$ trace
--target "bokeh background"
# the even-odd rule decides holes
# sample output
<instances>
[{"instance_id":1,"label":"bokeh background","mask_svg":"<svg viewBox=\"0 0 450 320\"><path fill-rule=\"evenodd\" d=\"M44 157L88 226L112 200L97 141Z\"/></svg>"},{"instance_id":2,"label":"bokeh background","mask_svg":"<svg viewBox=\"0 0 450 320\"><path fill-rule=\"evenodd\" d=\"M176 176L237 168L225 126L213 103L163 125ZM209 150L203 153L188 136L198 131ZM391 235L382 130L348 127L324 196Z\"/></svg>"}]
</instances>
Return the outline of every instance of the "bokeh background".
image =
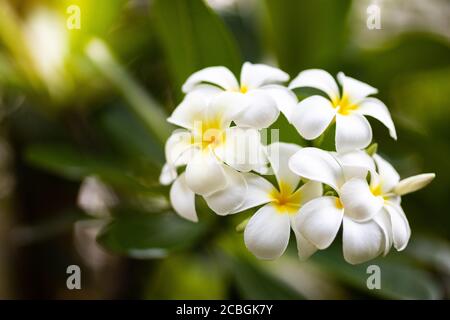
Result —
<instances>
[{"instance_id":1,"label":"bokeh background","mask_svg":"<svg viewBox=\"0 0 450 320\"><path fill-rule=\"evenodd\" d=\"M450 295L450 198L449 189L450 129L450 2L446 0L360 0L260 0L0 0L0 298L91 299L135 298L140 299L211 299L234 298L253 299L448 299ZM413 231L408 249L358 266L351 266L343 260L340 240L327 250L318 253L306 262L298 262L293 242L283 258L270 262L257 261L245 248L242 234L235 229L251 212L219 219L198 199L200 223L194 224L179 218L172 212L167 200L168 188L158 186L158 177L163 161L163 143L172 129L164 120L182 98L180 86L193 71L212 65L225 65L237 74L243 61L261 62L279 66L293 77L304 68L323 68L334 74L340 71L377 87L381 99L389 106L398 131L398 142L391 140L386 129L376 121L371 121L379 152L394 164L403 177L424 172L437 172L437 178L425 189L403 198L403 206ZM281 115L274 127L281 129L281 140L307 145ZM366 267L371 264L381 266L382 290L368 290ZM74 264L80 266L82 273L82 290L68 290L66 268ZM366 25L368 6L376 3L381 9L381 29L369 30ZM74 21L69 19L76 12L71 5L80 7L80 29L70 29ZM300 97L309 93L298 91Z\"/></svg>"}]
</instances>

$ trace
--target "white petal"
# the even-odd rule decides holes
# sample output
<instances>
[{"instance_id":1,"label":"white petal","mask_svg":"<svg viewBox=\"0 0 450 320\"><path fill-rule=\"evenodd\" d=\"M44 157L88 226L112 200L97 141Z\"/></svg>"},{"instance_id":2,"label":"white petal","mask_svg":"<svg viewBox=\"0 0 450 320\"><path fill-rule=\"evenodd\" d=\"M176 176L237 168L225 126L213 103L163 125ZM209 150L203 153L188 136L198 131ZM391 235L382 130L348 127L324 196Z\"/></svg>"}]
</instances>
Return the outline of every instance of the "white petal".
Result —
<instances>
[{"instance_id":1,"label":"white petal","mask_svg":"<svg viewBox=\"0 0 450 320\"><path fill-rule=\"evenodd\" d=\"M208 106L206 114L207 118L213 121L219 120L222 128L228 127L232 121L237 119L241 113L248 109L249 99L243 94L235 92L222 92L213 98Z\"/></svg>"},{"instance_id":2,"label":"white petal","mask_svg":"<svg viewBox=\"0 0 450 320\"><path fill-rule=\"evenodd\" d=\"M206 113L206 109L208 106L208 100L199 93L193 92L195 93L188 94L183 100L176 108L171 115L167 120L169 122L176 125L189 129L193 129L196 121L200 121L205 118Z\"/></svg>"},{"instance_id":3,"label":"white petal","mask_svg":"<svg viewBox=\"0 0 450 320\"><path fill-rule=\"evenodd\" d=\"M170 185L177 177L177 171L175 167L167 163L163 166L159 179L160 184L165 185Z\"/></svg>"},{"instance_id":4,"label":"white petal","mask_svg":"<svg viewBox=\"0 0 450 320\"><path fill-rule=\"evenodd\" d=\"M321 182L330 186L336 190L338 190L344 181L343 171L340 165L334 157L329 152L316 148L303 148L294 154L289 161L289 168L298 175L307 179Z\"/></svg>"},{"instance_id":5,"label":"white petal","mask_svg":"<svg viewBox=\"0 0 450 320\"><path fill-rule=\"evenodd\" d=\"M321 182L311 181L306 182L301 188L299 188L296 192L300 193L300 205L302 206L308 202L315 198L321 197L323 193L323 190Z\"/></svg>"},{"instance_id":6,"label":"white petal","mask_svg":"<svg viewBox=\"0 0 450 320\"><path fill-rule=\"evenodd\" d=\"M289 75L283 71L277 68L262 64L253 64L249 62L245 62L241 70L241 76L240 78L241 86L245 86L251 89L257 88L265 84L284 82L289 80Z\"/></svg>"},{"instance_id":7,"label":"white petal","mask_svg":"<svg viewBox=\"0 0 450 320\"><path fill-rule=\"evenodd\" d=\"M343 153L338 153L334 154L341 164L344 170L344 174L347 181L348 180L354 177L357 177L365 179L367 175L368 171L375 172L375 165L374 161L365 151L359 150L355 150Z\"/></svg>"},{"instance_id":8,"label":"white petal","mask_svg":"<svg viewBox=\"0 0 450 320\"><path fill-rule=\"evenodd\" d=\"M262 90L266 93L270 95L275 102L277 107L285 116L289 120L293 110L296 107L298 100L295 94L290 90L280 85L266 85L260 88Z\"/></svg>"},{"instance_id":9,"label":"white petal","mask_svg":"<svg viewBox=\"0 0 450 320\"><path fill-rule=\"evenodd\" d=\"M378 212L375 216L373 220L378 224L382 231L384 236L384 245L383 256L387 255L390 250L392 246L392 228L390 216L388 212L387 212L385 208L384 208Z\"/></svg>"},{"instance_id":10,"label":"white petal","mask_svg":"<svg viewBox=\"0 0 450 320\"><path fill-rule=\"evenodd\" d=\"M234 120L235 120L236 125L243 127L249 127L259 129L266 128L276 121L279 115L279 110L273 98L265 92L266 91L255 89L244 95L248 99L246 107Z\"/></svg>"},{"instance_id":11,"label":"white petal","mask_svg":"<svg viewBox=\"0 0 450 320\"><path fill-rule=\"evenodd\" d=\"M350 151L357 149L362 149L368 146L372 139L372 130L370 125L366 118L359 114L353 113L348 115L343 115L337 114L336 119L336 150L340 153Z\"/></svg>"},{"instance_id":12,"label":"white petal","mask_svg":"<svg viewBox=\"0 0 450 320\"><path fill-rule=\"evenodd\" d=\"M395 186L399 183L400 179L399 175L392 165L376 153L373 157L377 165L378 172L382 190L386 193L391 192Z\"/></svg>"},{"instance_id":13,"label":"white petal","mask_svg":"<svg viewBox=\"0 0 450 320\"><path fill-rule=\"evenodd\" d=\"M390 216L392 229L392 234L394 246L399 252L405 249L408 243L409 239L411 235L411 230L407 219L405 215L401 206L395 204L390 202L389 202L384 206Z\"/></svg>"},{"instance_id":14,"label":"white petal","mask_svg":"<svg viewBox=\"0 0 450 320\"><path fill-rule=\"evenodd\" d=\"M311 96L301 101L292 112L290 120L300 134L306 139L311 140L315 139L321 135L331 123L337 113L329 100L321 96Z\"/></svg>"},{"instance_id":15,"label":"white petal","mask_svg":"<svg viewBox=\"0 0 450 320\"><path fill-rule=\"evenodd\" d=\"M199 221L197 215L195 208L195 196L194 192L190 190L186 183L185 174L183 173L176 179L172 186L170 190L170 200L173 207L176 212L182 217L191 221L195 222Z\"/></svg>"},{"instance_id":16,"label":"white petal","mask_svg":"<svg viewBox=\"0 0 450 320\"><path fill-rule=\"evenodd\" d=\"M261 167L267 164L267 158L265 154L264 147L261 143L261 139L260 132L255 129L242 128L234 126L226 130L224 143L214 149L215 154L224 162L237 170L247 172Z\"/></svg>"},{"instance_id":17,"label":"white petal","mask_svg":"<svg viewBox=\"0 0 450 320\"><path fill-rule=\"evenodd\" d=\"M243 203L239 207L235 212L240 212L269 202L272 200L269 195L274 189L273 185L268 181L262 177L258 175L251 173L242 173L245 179L247 184L247 192Z\"/></svg>"},{"instance_id":18,"label":"white petal","mask_svg":"<svg viewBox=\"0 0 450 320\"><path fill-rule=\"evenodd\" d=\"M290 224L289 215L285 214L279 214L273 206L268 204L258 210L255 214L249 221L244 232L244 240L247 248L257 257L261 259L275 259L281 256L285 250L288 244L290 235Z\"/></svg>"},{"instance_id":19,"label":"white petal","mask_svg":"<svg viewBox=\"0 0 450 320\"><path fill-rule=\"evenodd\" d=\"M384 249L384 236L382 231L378 224L372 220L367 222L360 223L356 222L349 218L344 217L343 224L343 247L344 259L351 264L357 264L365 262L378 256Z\"/></svg>"},{"instance_id":20,"label":"white petal","mask_svg":"<svg viewBox=\"0 0 450 320\"><path fill-rule=\"evenodd\" d=\"M301 178L291 170L288 165L289 160L295 153L302 148L298 145L286 143L276 142L268 146L268 156L269 160L278 182L279 186L290 188L291 192L295 190Z\"/></svg>"},{"instance_id":21,"label":"white petal","mask_svg":"<svg viewBox=\"0 0 450 320\"><path fill-rule=\"evenodd\" d=\"M374 98L369 98L362 100L356 112L365 115L373 117L383 123L388 129L391 137L396 140L397 138L396 130L392 119L388 109L384 103L378 99Z\"/></svg>"},{"instance_id":22,"label":"white petal","mask_svg":"<svg viewBox=\"0 0 450 320\"><path fill-rule=\"evenodd\" d=\"M334 197L320 197L310 201L300 208L300 212L296 216L296 220L295 225L298 230L304 237L318 248L323 249L327 248L334 240L341 224L343 214L343 210L337 207L338 198Z\"/></svg>"},{"instance_id":23,"label":"white petal","mask_svg":"<svg viewBox=\"0 0 450 320\"><path fill-rule=\"evenodd\" d=\"M414 192L423 188L429 184L435 177L435 173L424 173L426 174L421 174L406 178L406 179L401 180L395 188L394 191L397 195L403 195Z\"/></svg>"},{"instance_id":24,"label":"white petal","mask_svg":"<svg viewBox=\"0 0 450 320\"><path fill-rule=\"evenodd\" d=\"M356 104L369 95L375 94L379 91L377 89L365 83L355 79L347 76L343 72L339 72L337 76L339 82L343 88L343 96L347 96L351 103Z\"/></svg>"},{"instance_id":25,"label":"white petal","mask_svg":"<svg viewBox=\"0 0 450 320\"><path fill-rule=\"evenodd\" d=\"M211 83L221 87L226 90L239 90L239 85L236 78L230 70L222 66L214 66L205 68L194 73L186 80L182 87L182 91L186 93L192 90L197 85L204 82Z\"/></svg>"},{"instance_id":26,"label":"white petal","mask_svg":"<svg viewBox=\"0 0 450 320\"><path fill-rule=\"evenodd\" d=\"M296 222L295 218L291 216L291 226L296 238L298 256L301 261L305 261L306 260L315 253L318 249L299 232L298 229L295 224Z\"/></svg>"},{"instance_id":27,"label":"white petal","mask_svg":"<svg viewBox=\"0 0 450 320\"><path fill-rule=\"evenodd\" d=\"M374 196L370 190L369 186L366 180L358 178L352 178L341 187L340 198L345 210L345 215L357 221L365 221L371 218L380 211L383 205L383 198Z\"/></svg>"},{"instance_id":28,"label":"white petal","mask_svg":"<svg viewBox=\"0 0 450 320\"><path fill-rule=\"evenodd\" d=\"M187 151L192 147L192 142L193 142L191 133L187 131L183 130L175 130L173 134L169 137L165 145L165 155L167 162L171 165L175 165L180 157Z\"/></svg>"},{"instance_id":29,"label":"white petal","mask_svg":"<svg viewBox=\"0 0 450 320\"><path fill-rule=\"evenodd\" d=\"M190 189L197 194L207 196L226 187L227 183L226 177L222 166L215 157L209 150L207 150L196 153L192 159L187 165L185 173L186 173L186 182Z\"/></svg>"},{"instance_id":30,"label":"white petal","mask_svg":"<svg viewBox=\"0 0 450 320\"><path fill-rule=\"evenodd\" d=\"M331 100L335 100L339 98L339 90L335 80L329 73L323 70L317 69L311 69L300 72L299 75L294 79L293 79L288 88L291 89L302 87L309 87L318 89L324 92L329 96Z\"/></svg>"},{"instance_id":31,"label":"white petal","mask_svg":"<svg viewBox=\"0 0 450 320\"><path fill-rule=\"evenodd\" d=\"M226 187L209 195L204 197L205 201L212 210L219 215L225 215L235 211L238 207L242 205L246 197L247 189L247 185L243 175L239 172L225 165L223 165L224 172L226 177L227 183Z\"/></svg>"},{"instance_id":32,"label":"white petal","mask_svg":"<svg viewBox=\"0 0 450 320\"><path fill-rule=\"evenodd\" d=\"M207 102L211 101L212 99L220 93L223 93L223 89L220 88L214 85L206 84L199 84L194 87L190 92L190 93L194 94L199 94L204 98L205 98Z\"/></svg>"}]
</instances>

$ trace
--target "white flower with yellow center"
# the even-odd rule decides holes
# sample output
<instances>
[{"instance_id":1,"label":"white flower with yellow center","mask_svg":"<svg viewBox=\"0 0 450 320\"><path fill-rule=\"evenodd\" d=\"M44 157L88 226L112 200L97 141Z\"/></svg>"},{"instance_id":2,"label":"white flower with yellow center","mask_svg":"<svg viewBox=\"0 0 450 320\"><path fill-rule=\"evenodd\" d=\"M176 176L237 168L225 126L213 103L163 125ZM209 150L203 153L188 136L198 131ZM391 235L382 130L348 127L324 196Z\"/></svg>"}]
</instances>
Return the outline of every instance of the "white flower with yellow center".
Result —
<instances>
[{"instance_id":1,"label":"white flower with yellow center","mask_svg":"<svg viewBox=\"0 0 450 320\"><path fill-rule=\"evenodd\" d=\"M299 233L319 249L324 249L331 245L336 236L341 224L343 224L343 252L345 260L352 264L362 263L374 258L384 251L387 239L383 229L372 218L383 208L383 199L373 194L366 179L369 168L359 165L352 166L348 158L352 155L347 155L344 160L338 161L337 157L328 152L315 148L303 148L295 153L289 160L289 168L298 175L307 179L324 183L334 189L337 195L324 196L314 199L303 206L296 218L296 224ZM355 151L359 154L364 151ZM361 158L360 154L357 158Z\"/></svg>"},{"instance_id":2,"label":"white flower with yellow center","mask_svg":"<svg viewBox=\"0 0 450 320\"><path fill-rule=\"evenodd\" d=\"M380 156L376 154L373 157L377 167L377 172L371 172L371 177L370 188L373 194L383 200L383 210L374 218L384 230L387 235L389 240L386 244L385 251L385 255L389 251L392 245L399 251L404 250L408 243L411 234L411 230L406 216L401 206L401 196L418 190L423 188L431 182L435 178L435 173L427 173L414 176L401 180L399 175L392 165L390 164Z\"/></svg>"},{"instance_id":3,"label":"white flower with yellow center","mask_svg":"<svg viewBox=\"0 0 450 320\"><path fill-rule=\"evenodd\" d=\"M185 129L176 130L169 138L165 147L166 162L160 177L160 182L166 185L174 182L170 191L170 200L176 212L183 217L192 221L198 220L195 208L195 194L203 196L210 208L220 215L228 214L241 205L245 198L247 187L245 180L239 171L248 171L261 169L267 162L263 148L259 131L255 129L231 126L233 119L243 111L235 94L218 94L212 99L206 99L199 93L195 92L187 95L183 101L173 112L168 121ZM177 167L186 166L185 172L177 177Z\"/></svg>"},{"instance_id":4,"label":"white flower with yellow center","mask_svg":"<svg viewBox=\"0 0 450 320\"><path fill-rule=\"evenodd\" d=\"M295 144L275 143L268 147L268 157L276 177L277 187L262 177L251 173L244 174L248 187L247 194L243 204L236 210L237 212L262 205L248 222L244 232L244 238L247 248L257 257L261 259L274 259L280 257L286 249L289 241L291 227L294 231L296 236L299 258L306 259L318 249L296 231L294 224L300 208L306 203L312 199L322 195L322 185L317 182L308 182L299 188L300 178L288 169L288 159L301 148Z\"/></svg>"},{"instance_id":5,"label":"white flower with yellow center","mask_svg":"<svg viewBox=\"0 0 450 320\"><path fill-rule=\"evenodd\" d=\"M367 147L372 139L372 129L365 116L371 116L382 122L389 130L390 136L395 139L397 138L394 124L387 108L383 102L378 99L367 96L378 93L376 89L371 86L350 77L345 76L342 72L338 74L337 78L342 87L342 94L340 94L337 83L328 72L318 69L310 69L302 72L290 83L289 88L309 87L317 89L328 95L329 99L319 95L315 95L302 100L292 112L289 119L299 132L305 139L312 140L318 137L328 128L331 123L336 122L335 144L337 152L344 152Z\"/></svg>"},{"instance_id":6,"label":"white flower with yellow center","mask_svg":"<svg viewBox=\"0 0 450 320\"><path fill-rule=\"evenodd\" d=\"M231 71L225 67L221 66L208 67L196 72L189 77L182 87L183 92L187 93L194 92L200 92L206 97L213 97L218 93L223 91L228 92L238 93L239 104L246 109L234 120L237 125L243 127L251 127L260 129L269 127L278 117L280 109L286 115L290 114L290 110L294 108L297 102L296 96L289 90L285 87L278 84L289 80L289 75L282 70L262 64L252 64L246 61L242 67L240 78L240 83Z\"/></svg>"}]
</instances>

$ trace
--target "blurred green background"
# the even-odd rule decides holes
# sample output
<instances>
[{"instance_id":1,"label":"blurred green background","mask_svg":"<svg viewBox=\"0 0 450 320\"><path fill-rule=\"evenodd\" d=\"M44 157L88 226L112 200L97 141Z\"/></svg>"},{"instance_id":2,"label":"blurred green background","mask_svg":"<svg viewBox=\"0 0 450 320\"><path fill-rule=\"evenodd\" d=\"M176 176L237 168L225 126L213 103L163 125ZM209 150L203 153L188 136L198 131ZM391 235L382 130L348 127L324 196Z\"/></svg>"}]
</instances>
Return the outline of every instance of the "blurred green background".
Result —
<instances>
[{"instance_id":1,"label":"blurred green background","mask_svg":"<svg viewBox=\"0 0 450 320\"><path fill-rule=\"evenodd\" d=\"M448 299L450 295L450 231L449 171L450 147L450 2L445 0L336 1L332 0L95 0L0 0L0 298L93 299L103 298L174 299L216 299L229 298L258 299ZM200 223L194 224L176 217L167 202L168 188L158 186L158 175L164 161L163 143L172 129L164 120L182 98L180 86L191 73L206 66L225 65L237 74L243 61L260 62L279 66L293 77L304 68L323 68L334 74L340 71L379 88L379 96L389 107L398 131L398 142L391 140L386 129L376 121L371 121L379 151L393 163L403 177L424 172L437 172L437 177L430 187L403 198L403 206L413 231L408 249L358 266L347 265L342 257L340 240L327 250L316 254L306 262L298 262L294 242L283 257L273 262L258 261L245 248L242 234L234 230L251 212L224 218L216 217L199 199ZM66 267L75 264L82 269L82 290L68 290L66 286ZM281 140L307 145L281 115L274 127L281 128ZM366 267L371 264L380 265L382 275L382 290L368 290ZM377 3L381 9L381 29L370 30L366 25L368 5ZM71 4L80 8L80 29L71 29L75 12Z\"/></svg>"}]
</instances>

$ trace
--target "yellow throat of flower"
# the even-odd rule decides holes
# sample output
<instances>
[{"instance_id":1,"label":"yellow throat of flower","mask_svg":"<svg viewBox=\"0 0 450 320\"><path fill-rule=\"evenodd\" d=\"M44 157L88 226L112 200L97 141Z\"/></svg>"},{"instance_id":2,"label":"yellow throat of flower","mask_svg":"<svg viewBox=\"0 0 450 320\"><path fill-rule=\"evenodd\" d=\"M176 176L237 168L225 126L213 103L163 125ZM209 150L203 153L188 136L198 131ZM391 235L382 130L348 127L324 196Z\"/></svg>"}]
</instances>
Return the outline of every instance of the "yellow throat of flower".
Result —
<instances>
[{"instance_id":1,"label":"yellow throat of flower","mask_svg":"<svg viewBox=\"0 0 450 320\"><path fill-rule=\"evenodd\" d=\"M207 150L210 146L214 148L225 142L225 131L222 126L222 122L220 118L216 116L216 118L209 119L204 121L199 121L195 126L194 130L195 134L193 143L196 144L196 143L200 145L202 150Z\"/></svg>"},{"instance_id":2,"label":"yellow throat of flower","mask_svg":"<svg viewBox=\"0 0 450 320\"><path fill-rule=\"evenodd\" d=\"M333 107L338 109L338 113L342 115L348 115L353 111L357 109L358 109L358 105L354 104L349 101L348 96L344 94L339 100L339 98L335 99L332 101Z\"/></svg>"},{"instance_id":3,"label":"yellow throat of flower","mask_svg":"<svg viewBox=\"0 0 450 320\"><path fill-rule=\"evenodd\" d=\"M293 214L297 213L300 207L301 196L299 191L293 192L292 188L284 182L280 182L278 191L275 187L269 194L269 196L272 200L272 205L274 206L278 213L282 214L284 213Z\"/></svg>"}]
</instances>

